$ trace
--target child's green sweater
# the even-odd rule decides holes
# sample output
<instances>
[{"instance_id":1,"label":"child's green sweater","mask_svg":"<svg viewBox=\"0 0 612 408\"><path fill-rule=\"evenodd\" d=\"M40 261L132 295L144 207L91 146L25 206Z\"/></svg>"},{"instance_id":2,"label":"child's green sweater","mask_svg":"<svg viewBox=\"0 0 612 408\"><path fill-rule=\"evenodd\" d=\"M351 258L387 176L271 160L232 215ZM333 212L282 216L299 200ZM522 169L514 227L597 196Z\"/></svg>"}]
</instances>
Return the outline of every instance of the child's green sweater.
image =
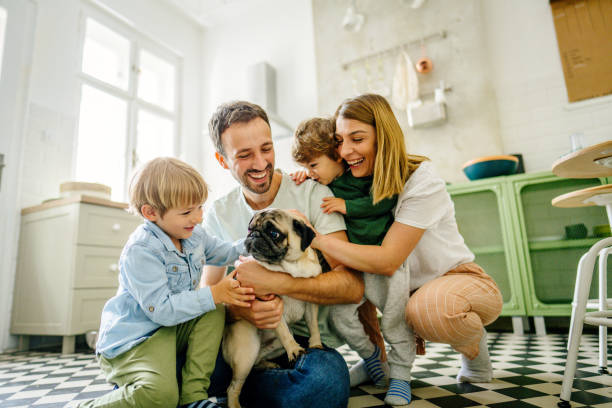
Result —
<instances>
[{"instance_id":1,"label":"child's green sweater","mask_svg":"<svg viewBox=\"0 0 612 408\"><path fill-rule=\"evenodd\" d=\"M380 245L389 228L394 221L393 210L397 202L397 195L383 200L374 205L371 194L372 176L357 178L353 176L351 172L347 171L328 185L336 197L345 199L346 211L345 219L349 241L353 243L365 245Z\"/></svg>"}]
</instances>

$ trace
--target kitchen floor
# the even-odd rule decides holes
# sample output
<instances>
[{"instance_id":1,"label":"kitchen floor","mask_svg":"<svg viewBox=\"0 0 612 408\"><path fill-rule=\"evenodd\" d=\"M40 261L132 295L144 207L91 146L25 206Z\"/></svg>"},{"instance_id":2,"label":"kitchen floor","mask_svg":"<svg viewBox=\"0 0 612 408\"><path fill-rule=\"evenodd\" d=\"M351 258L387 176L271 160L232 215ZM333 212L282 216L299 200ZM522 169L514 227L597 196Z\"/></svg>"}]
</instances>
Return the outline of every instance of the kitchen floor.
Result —
<instances>
[{"instance_id":1,"label":"kitchen floor","mask_svg":"<svg viewBox=\"0 0 612 408\"><path fill-rule=\"evenodd\" d=\"M556 407L566 356L566 336L553 334L545 336L525 335L515 335L508 333L489 333L489 340L495 379L491 384L456 384L455 377L460 364L458 354L447 345L427 343L427 356L418 356L413 371L412 389L413 399L410 407L509 407L513 408L530 407ZM71 407L81 400L95 397L110 390L99 370L92 354L82 353L67 355L42 352L0 354L0 407ZM572 400L572 407L612 407L612 375L599 375L597 368L597 338L594 334L583 336ZM349 408L368 407L384 407L384 390L365 385L351 390ZM350 366L358 360L356 354L345 348L340 349ZM611 341L609 351L612 356Z\"/></svg>"}]
</instances>

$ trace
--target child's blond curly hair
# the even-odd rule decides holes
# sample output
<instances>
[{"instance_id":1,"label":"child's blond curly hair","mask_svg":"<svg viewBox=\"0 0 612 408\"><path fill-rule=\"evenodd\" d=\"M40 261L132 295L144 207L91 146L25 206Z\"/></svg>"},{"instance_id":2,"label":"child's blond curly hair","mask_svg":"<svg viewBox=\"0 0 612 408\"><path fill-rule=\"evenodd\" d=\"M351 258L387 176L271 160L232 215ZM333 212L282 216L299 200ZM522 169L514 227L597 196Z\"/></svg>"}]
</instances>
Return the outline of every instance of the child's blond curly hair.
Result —
<instances>
[{"instance_id":1,"label":"child's blond curly hair","mask_svg":"<svg viewBox=\"0 0 612 408\"><path fill-rule=\"evenodd\" d=\"M335 130L335 123L332 119L324 118L314 118L304 121L299 124L295 132L292 148L292 157L298 163L308 163L324 154L336 162L340 158L337 150L337 143L334 138Z\"/></svg>"},{"instance_id":2,"label":"child's blond curly hair","mask_svg":"<svg viewBox=\"0 0 612 408\"><path fill-rule=\"evenodd\" d=\"M129 186L130 212L143 216L141 209L143 205L148 204L158 211L162 217L169 209L204 203L208 195L208 189L206 183L198 171L188 164L178 159L170 157L159 157L149 161L134 173Z\"/></svg>"}]
</instances>

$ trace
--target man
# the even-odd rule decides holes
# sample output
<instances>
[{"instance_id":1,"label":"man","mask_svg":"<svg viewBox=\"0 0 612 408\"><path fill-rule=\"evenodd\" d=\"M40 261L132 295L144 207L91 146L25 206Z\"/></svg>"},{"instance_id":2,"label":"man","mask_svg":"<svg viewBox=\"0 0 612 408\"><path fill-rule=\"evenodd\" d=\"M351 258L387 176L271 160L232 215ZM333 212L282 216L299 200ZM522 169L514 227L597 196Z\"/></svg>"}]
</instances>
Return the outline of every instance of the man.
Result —
<instances>
[{"instance_id":1,"label":"man","mask_svg":"<svg viewBox=\"0 0 612 408\"><path fill-rule=\"evenodd\" d=\"M246 236L248 224L255 211L269 207L300 210L307 217L318 232L346 240L345 226L341 214L323 214L320 206L323 197L333 195L327 187L309 180L297 187L287 174L274 170L274 148L267 114L259 106L246 102L234 102L221 105L213 115L209 123L210 134L216 149L216 158L222 167L229 170L240 186L225 196L215 201L205 216L205 227L210 233L226 240L235 240ZM319 350L314 349L299 358L293 369L281 370L252 371L242 391L243 398L256 406L293 407L344 407L348 404L349 380L345 362L338 352L332 349ZM257 295L285 295L320 304L358 303L364 292L363 279L359 274L349 270L332 259L326 259L333 270L313 278L294 278L287 274L268 271L254 261L246 261L237 266L237 278L242 285L254 288ZM250 308L227 307L232 319L246 319L261 329L273 329L279 324L283 308L282 301L278 296L269 301L255 300ZM211 395L224 391L229 383L228 367L219 357L211 385ZM327 319L328 309L320 306L319 319L323 344L334 348L341 344L328 328ZM224 276L226 268L206 267L206 285L214 284ZM298 327L293 330L298 337L308 335L305 328Z\"/></svg>"}]
</instances>

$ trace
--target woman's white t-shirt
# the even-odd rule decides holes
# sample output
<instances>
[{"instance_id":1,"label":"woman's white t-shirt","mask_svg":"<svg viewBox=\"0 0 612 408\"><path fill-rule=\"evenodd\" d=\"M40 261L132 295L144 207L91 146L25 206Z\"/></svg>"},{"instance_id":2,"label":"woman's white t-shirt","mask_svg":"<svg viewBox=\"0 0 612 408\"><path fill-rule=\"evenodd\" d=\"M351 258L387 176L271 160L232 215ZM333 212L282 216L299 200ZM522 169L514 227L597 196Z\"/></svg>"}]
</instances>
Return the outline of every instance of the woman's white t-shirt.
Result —
<instances>
[{"instance_id":1,"label":"woman's white t-shirt","mask_svg":"<svg viewBox=\"0 0 612 408\"><path fill-rule=\"evenodd\" d=\"M427 282L445 273L461 264L472 262L475 255L469 250L457 228L453 203L446 189L445 181L434 173L431 162L425 161L419 167L409 178L398 198L397 204L394 210L395 221L425 230L424 234L404 264L409 267L410 275L410 290L417 289Z\"/></svg>"}]
</instances>

